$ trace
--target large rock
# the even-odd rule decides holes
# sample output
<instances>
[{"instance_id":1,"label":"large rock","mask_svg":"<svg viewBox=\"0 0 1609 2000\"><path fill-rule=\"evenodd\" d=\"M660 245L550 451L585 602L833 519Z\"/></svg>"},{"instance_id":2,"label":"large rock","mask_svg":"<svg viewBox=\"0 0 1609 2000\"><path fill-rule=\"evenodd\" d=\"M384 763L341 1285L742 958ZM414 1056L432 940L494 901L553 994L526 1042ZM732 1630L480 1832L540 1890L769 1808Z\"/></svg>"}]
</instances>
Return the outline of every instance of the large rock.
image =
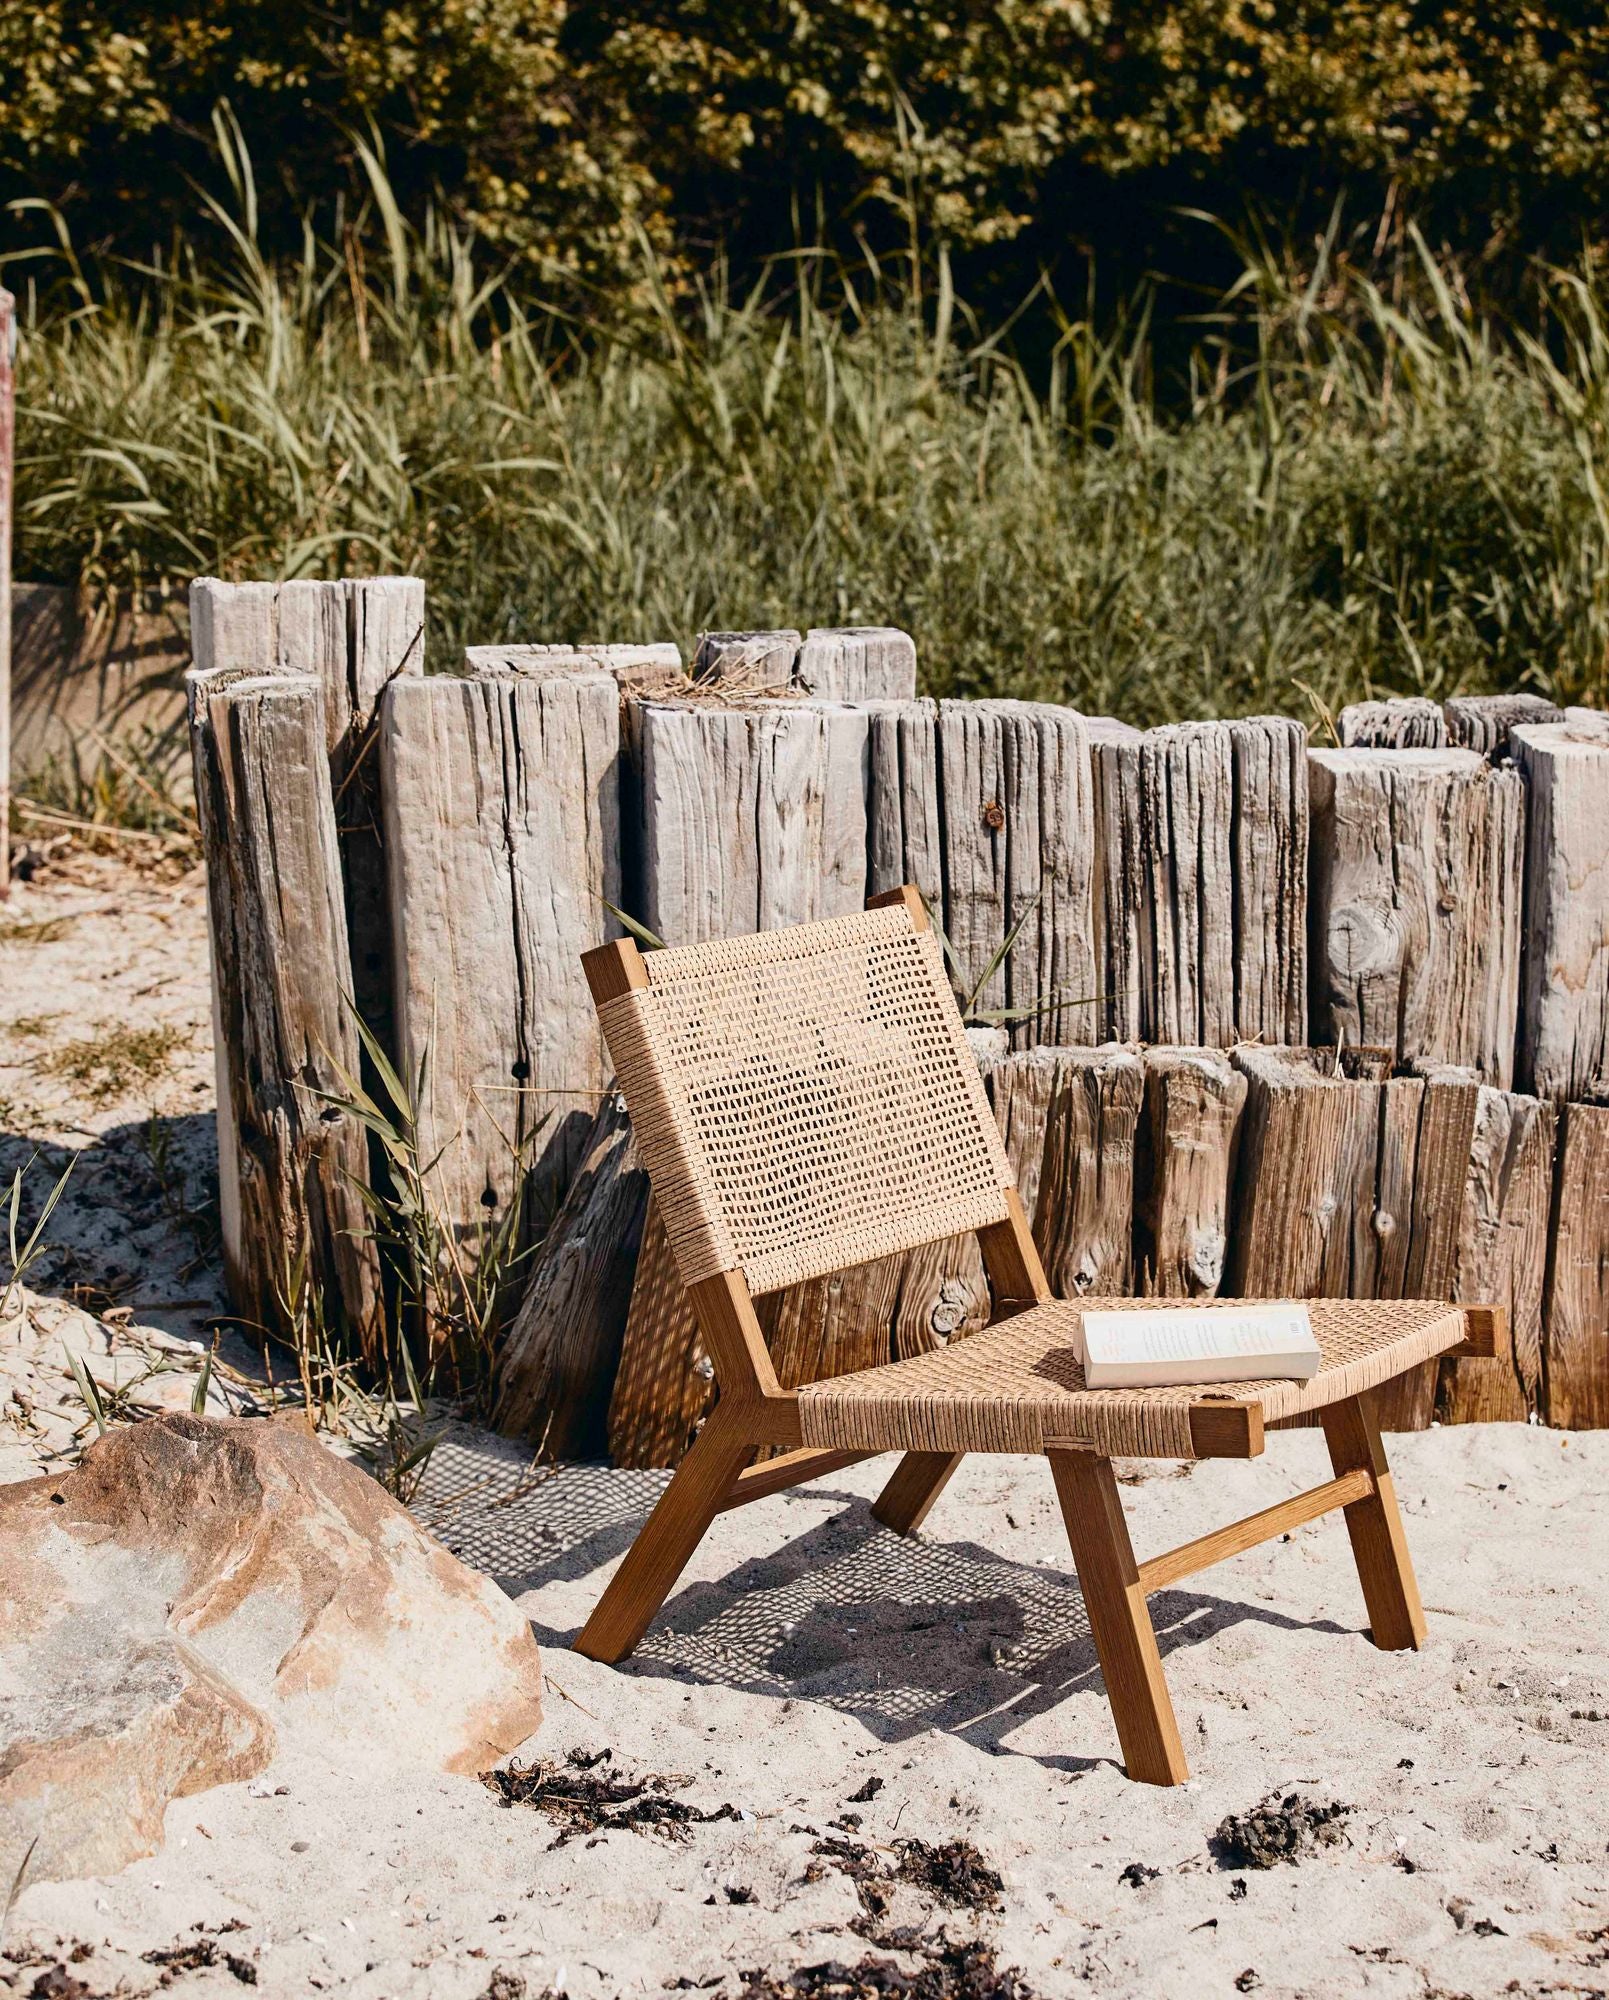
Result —
<instances>
[{"instance_id":1,"label":"large rock","mask_svg":"<svg viewBox=\"0 0 1609 2000\"><path fill-rule=\"evenodd\" d=\"M470 1772L519 1745L540 1722L541 1661L527 1622L497 1588L432 1541L384 1490L308 1435L275 1424L174 1414L108 1433L69 1474L0 1487L0 1883L9 1883L30 1848L27 1880L109 1872L158 1845L169 1800L260 1771L283 1740L335 1760L352 1754Z\"/></svg>"}]
</instances>

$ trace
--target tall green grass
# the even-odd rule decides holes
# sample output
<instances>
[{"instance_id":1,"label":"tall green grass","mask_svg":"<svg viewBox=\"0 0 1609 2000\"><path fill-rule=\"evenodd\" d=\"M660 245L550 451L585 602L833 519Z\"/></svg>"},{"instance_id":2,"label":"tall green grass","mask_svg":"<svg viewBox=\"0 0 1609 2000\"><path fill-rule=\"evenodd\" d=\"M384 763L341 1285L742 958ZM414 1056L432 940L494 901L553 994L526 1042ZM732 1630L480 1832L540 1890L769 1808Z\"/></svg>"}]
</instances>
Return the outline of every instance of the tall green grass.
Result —
<instances>
[{"instance_id":1,"label":"tall green grass","mask_svg":"<svg viewBox=\"0 0 1609 2000\"><path fill-rule=\"evenodd\" d=\"M429 580L433 659L446 665L464 643L530 637L689 638L701 627L887 621L913 630L930 691L1053 697L1141 721L1337 703L1367 691L1529 687L1600 702L1609 690L1609 298L1590 277L1538 271L1524 324L1493 325L1417 244L1382 273L1338 235L1295 259L1248 240L1242 287L1201 315L1188 352L1161 366L1142 303L1100 326L1041 295L1004 331L978 327L953 295L942 255L853 269L799 252L738 297L715 267L692 309L672 304L644 247L649 309L590 325L551 312L440 219L405 223L375 164L370 224L275 268L257 249L249 161L226 132L232 198L213 207L234 245L225 270L181 254L160 268L85 268L65 242L54 264L12 267L22 297L17 574L103 586L179 584L197 572L260 576L413 569Z\"/></svg>"}]
</instances>

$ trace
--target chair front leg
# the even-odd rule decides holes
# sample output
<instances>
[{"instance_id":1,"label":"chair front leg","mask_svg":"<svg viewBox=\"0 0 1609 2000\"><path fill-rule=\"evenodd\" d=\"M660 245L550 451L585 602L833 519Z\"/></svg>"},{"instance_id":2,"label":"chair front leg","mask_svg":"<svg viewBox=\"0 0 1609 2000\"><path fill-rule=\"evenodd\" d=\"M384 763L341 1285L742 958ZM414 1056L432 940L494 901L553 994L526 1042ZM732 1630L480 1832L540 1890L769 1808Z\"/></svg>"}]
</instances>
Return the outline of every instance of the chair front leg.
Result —
<instances>
[{"instance_id":1,"label":"chair front leg","mask_svg":"<svg viewBox=\"0 0 1609 2000\"><path fill-rule=\"evenodd\" d=\"M1346 1506L1344 1516L1360 1580L1374 1644L1385 1650L1417 1650L1424 1644L1427 1628L1392 1481L1373 1409L1366 1397L1355 1397L1327 1406L1320 1412L1332 1463L1337 1475L1356 1470L1369 1472L1374 1491Z\"/></svg>"},{"instance_id":2,"label":"chair front leg","mask_svg":"<svg viewBox=\"0 0 1609 2000\"><path fill-rule=\"evenodd\" d=\"M964 1454L912 1451L904 1454L870 1511L877 1520L901 1535L915 1533L961 1463Z\"/></svg>"},{"instance_id":3,"label":"chair front leg","mask_svg":"<svg viewBox=\"0 0 1609 2000\"><path fill-rule=\"evenodd\" d=\"M1110 1459L1086 1448L1053 1444L1046 1447L1083 1598L1129 1778L1159 1786L1185 1782L1189 1773Z\"/></svg>"},{"instance_id":4,"label":"chair front leg","mask_svg":"<svg viewBox=\"0 0 1609 2000\"><path fill-rule=\"evenodd\" d=\"M640 1641L728 1496L738 1475L752 1457L759 1443L742 1398L722 1398L669 1483L576 1641L575 1651L611 1665L630 1653Z\"/></svg>"}]
</instances>

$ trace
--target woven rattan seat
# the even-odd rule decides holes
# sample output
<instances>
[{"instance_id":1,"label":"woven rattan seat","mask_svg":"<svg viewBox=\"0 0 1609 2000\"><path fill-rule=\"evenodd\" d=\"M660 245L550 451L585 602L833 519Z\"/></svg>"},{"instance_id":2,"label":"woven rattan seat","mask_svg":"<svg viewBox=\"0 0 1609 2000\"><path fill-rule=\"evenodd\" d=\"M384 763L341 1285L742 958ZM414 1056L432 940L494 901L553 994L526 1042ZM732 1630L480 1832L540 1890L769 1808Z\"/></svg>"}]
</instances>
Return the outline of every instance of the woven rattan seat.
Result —
<instances>
[{"instance_id":1,"label":"woven rattan seat","mask_svg":"<svg viewBox=\"0 0 1609 2000\"><path fill-rule=\"evenodd\" d=\"M1416 1648L1426 1630L1368 1391L1444 1351L1501 1352L1502 1314L1432 1302L1311 1301L1323 1365L1313 1380L1119 1391L1086 1389L1079 1361L1079 1314L1090 1305L1136 1310L1144 1300L1054 1301L919 896L908 888L877 899L864 915L643 955L628 941L586 954L586 972L681 1281L718 1380L720 1399L576 1642L581 1652L614 1662L640 1640L716 1514L886 1450L904 1454L872 1511L888 1528L916 1531L967 1451L1042 1453L1053 1476L1129 1774L1153 1783L1179 1783L1188 1772L1145 1600L1149 1593L1332 1509L1343 1509L1376 1644ZM988 1329L930 1353L793 1389L781 1387L753 1305L754 1296L968 1232L977 1233L994 1311ZM1265 1428L1309 1418L1323 1425L1335 1478L1140 1565L1129 1542L1112 1457L1252 1457L1263 1451Z\"/></svg>"},{"instance_id":2,"label":"woven rattan seat","mask_svg":"<svg viewBox=\"0 0 1609 2000\"><path fill-rule=\"evenodd\" d=\"M1313 1380L1238 1383L1211 1388L1085 1390L1078 1346L1078 1321L1084 1307L1122 1310L1144 1307L1150 1300L1094 1299L1044 1302L966 1340L897 1363L809 1384L799 1391L801 1442L816 1447L944 1452L1041 1452L1052 1440L1087 1444L1106 1456L1194 1456L1190 1412L1202 1398L1259 1405L1267 1426L1356 1396L1463 1341L1464 1319L1459 1309L1428 1302L1311 1301L1309 1310L1324 1362ZM1202 1310L1238 1305L1232 1301L1202 1301Z\"/></svg>"}]
</instances>

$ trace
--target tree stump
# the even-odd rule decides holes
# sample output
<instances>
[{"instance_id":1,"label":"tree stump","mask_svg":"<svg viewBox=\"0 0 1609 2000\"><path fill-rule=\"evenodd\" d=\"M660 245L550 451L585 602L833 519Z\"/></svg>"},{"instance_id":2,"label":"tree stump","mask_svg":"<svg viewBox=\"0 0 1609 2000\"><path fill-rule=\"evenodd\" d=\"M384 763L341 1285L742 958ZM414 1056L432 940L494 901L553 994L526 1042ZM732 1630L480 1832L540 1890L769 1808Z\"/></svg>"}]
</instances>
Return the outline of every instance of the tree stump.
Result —
<instances>
[{"instance_id":1,"label":"tree stump","mask_svg":"<svg viewBox=\"0 0 1609 2000\"><path fill-rule=\"evenodd\" d=\"M870 712L869 887L878 892L909 882L921 891L946 941L959 996L972 1004L971 1019L1005 1025L1015 1047L1094 1043L1100 1013L1094 944L1092 780L1087 732L1077 712L1046 704L1006 701L919 703L875 705Z\"/></svg>"},{"instance_id":2,"label":"tree stump","mask_svg":"<svg viewBox=\"0 0 1609 2000\"><path fill-rule=\"evenodd\" d=\"M1240 1123L1247 1092L1246 1078L1221 1051L1159 1047L1143 1050L1144 1102L1137 1138L1135 1216L1138 1266L1136 1290L1140 1295L1163 1298L1214 1297L1224 1279L1230 1227L1230 1207Z\"/></svg>"},{"instance_id":3,"label":"tree stump","mask_svg":"<svg viewBox=\"0 0 1609 2000\"><path fill-rule=\"evenodd\" d=\"M313 1331L307 1317L322 1311L337 1343L345 1337L371 1359L384 1352L385 1331L378 1254L357 1186L368 1177L364 1128L334 1105L358 1073L358 1039L350 1003L351 969L328 753L323 685L312 676L192 672L188 689L195 790L207 870L217 1070L222 1236L231 1299L246 1323L289 1339Z\"/></svg>"},{"instance_id":4,"label":"tree stump","mask_svg":"<svg viewBox=\"0 0 1609 2000\"><path fill-rule=\"evenodd\" d=\"M1343 708L1337 721L1341 747L1367 749L1431 749L1444 747L1448 741L1447 722L1439 705L1424 697L1403 697L1360 702Z\"/></svg>"},{"instance_id":5,"label":"tree stump","mask_svg":"<svg viewBox=\"0 0 1609 2000\"><path fill-rule=\"evenodd\" d=\"M1494 769L1472 750L1310 752L1312 811L1313 1032L1316 1040L1342 1046L1389 1045L1398 1059L1474 1066L1485 1080L1505 1088L1512 1084L1519 994L1525 791L1516 772Z\"/></svg>"},{"instance_id":6,"label":"tree stump","mask_svg":"<svg viewBox=\"0 0 1609 2000\"><path fill-rule=\"evenodd\" d=\"M1609 1427L1609 1103L1568 1103L1560 1119L1554 1215L1554 1240L1546 1288L1544 1376L1547 1421L1559 1427L1580 1429Z\"/></svg>"},{"instance_id":7,"label":"tree stump","mask_svg":"<svg viewBox=\"0 0 1609 2000\"><path fill-rule=\"evenodd\" d=\"M607 1083L607 1064L580 957L618 931L604 905L619 904L618 695L612 676L595 672L575 676L397 680L381 703L378 753L393 934L398 1068L417 1096L417 1138L443 1231L468 1260L519 1200L524 1216L513 1246L542 1237L566 1191Z\"/></svg>"},{"instance_id":8,"label":"tree stump","mask_svg":"<svg viewBox=\"0 0 1609 2000\"><path fill-rule=\"evenodd\" d=\"M1591 1098L1609 1088L1609 739L1588 726L1569 724L1515 727L1511 735L1512 751L1529 787L1524 883L1525 948L1517 1076L1519 1088L1551 1101Z\"/></svg>"}]
</instances>

